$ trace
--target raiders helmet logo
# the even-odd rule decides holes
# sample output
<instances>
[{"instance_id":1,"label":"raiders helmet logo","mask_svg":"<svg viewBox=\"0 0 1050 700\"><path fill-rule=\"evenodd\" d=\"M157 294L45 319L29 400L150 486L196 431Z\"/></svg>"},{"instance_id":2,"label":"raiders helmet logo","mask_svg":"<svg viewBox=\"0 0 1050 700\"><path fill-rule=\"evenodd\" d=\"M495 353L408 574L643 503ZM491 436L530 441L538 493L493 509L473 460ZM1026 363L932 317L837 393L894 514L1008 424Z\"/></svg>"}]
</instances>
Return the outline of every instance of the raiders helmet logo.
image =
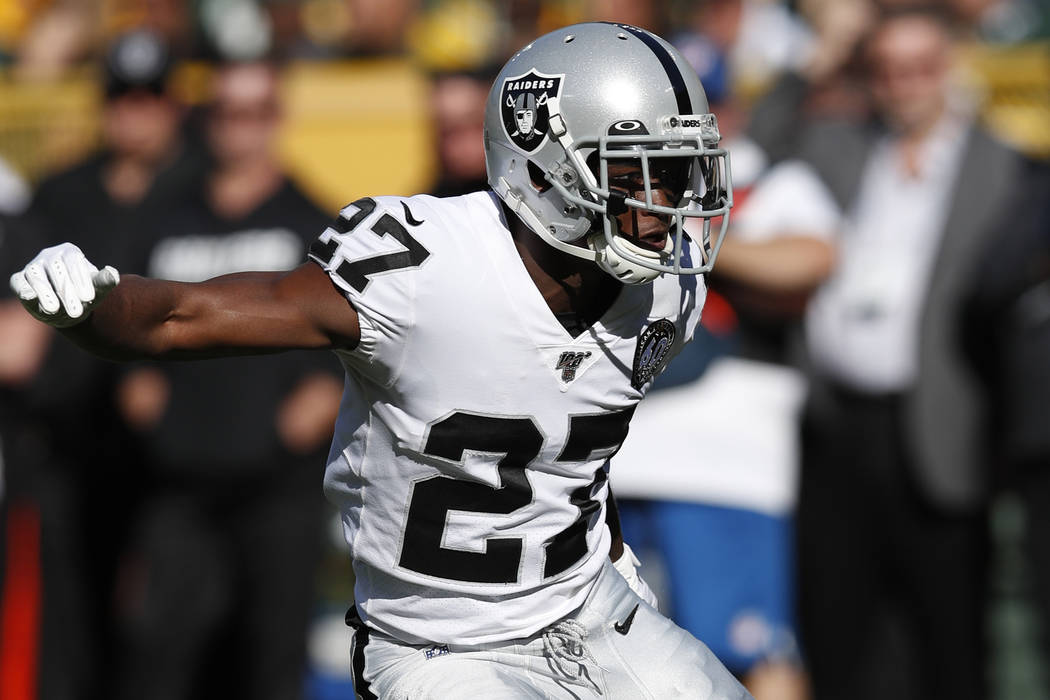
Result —
<instances>
[{"instance_id":1,"label":"raiders helmet logo","mask_svg":"<svg viewBox=\"0 0 1050 700\"><path fill-rule=\"evenodd\" d=\"M643 385L652 380L662 369L666 363L670 349L676 337L676 330L674 324L667 319L659 319L643 331L639 337L634 358L632 377L632 386L637 389L641 389Z\"/></svg>"},{"instance_id":2,"label":"raiders helmet logo","mask_svg":"<svg viewBox=\"0 0 1050 700\"><path fill-rule=\"evenodd\" d=\"M512 143L526 153L534 153L547 139L549 124L548 102L559 97L564 75L545 75L532 70L525 74L505 79L501 91L500 102L503 127Z\"/></svg>"}]
</instances>

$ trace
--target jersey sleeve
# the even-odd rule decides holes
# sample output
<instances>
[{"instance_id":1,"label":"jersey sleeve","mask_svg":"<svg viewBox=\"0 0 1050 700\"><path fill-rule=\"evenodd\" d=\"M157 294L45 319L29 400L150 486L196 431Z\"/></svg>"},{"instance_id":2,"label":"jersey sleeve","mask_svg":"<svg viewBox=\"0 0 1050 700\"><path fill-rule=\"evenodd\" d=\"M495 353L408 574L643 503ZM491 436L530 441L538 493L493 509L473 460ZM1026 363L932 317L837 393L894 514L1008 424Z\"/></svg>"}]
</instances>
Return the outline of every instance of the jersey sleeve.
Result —
<instances>
[{"instance_id":1,"label":"jersey sleeve","mask_svg":"<svg viewBox=\"0 0 1050 700\"><path fill-rule=\"evenodd\" d=\"M419 269L429 256L429 251L408 232L405 226L388 208L383 200L363 198L345 207L334 222L311 245L307 257L322 267L358 313L361 338L355 350L339 354L379 384L387 385L396 379L403 358L405 345L415 321L415 302Z\"/></svg>"}]
</instances>

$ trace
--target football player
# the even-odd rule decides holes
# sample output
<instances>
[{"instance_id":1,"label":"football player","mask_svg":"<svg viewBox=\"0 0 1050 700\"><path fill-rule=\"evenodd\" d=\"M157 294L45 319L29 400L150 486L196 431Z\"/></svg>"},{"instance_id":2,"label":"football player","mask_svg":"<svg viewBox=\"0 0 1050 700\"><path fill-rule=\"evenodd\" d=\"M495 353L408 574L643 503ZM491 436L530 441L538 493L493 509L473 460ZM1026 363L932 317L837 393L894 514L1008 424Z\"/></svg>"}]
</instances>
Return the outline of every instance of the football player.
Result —
<instances>
[{"instance_id":1,"label":"football player","mask_svg":"<svg viewBox=\"0 0 1050 700\"><path fill-rule=\"evenodd\" d=\"M311 248L308 262L289 273L243 273L194 284L167 282L96 269L72 243L44 250L10 281L28 310L96 353L113 358L187 358L308 348L332 348L346 368L346 385L324 482L327 496L340 507L356 575L355 604L347 617L355 632L351 655L357 693L363 698L748 698L747 693L703 644L659 614L628 549L605 523L611 507L606 461L625 440L631 415L654 377L693 335L706 294L702 273L710 270L727 225L731 196L728 161L700 82L686 61L666 41L633 26L595 23L570 26L539 38L508 61L491 89L486 112L485 143L490 190L444 200L427 196L363 198L348 206ZM536 104L528 140L519 128L516 104ZM686 217L702 221L699 241L683 234Z\"/></svg>"}]
</instances>

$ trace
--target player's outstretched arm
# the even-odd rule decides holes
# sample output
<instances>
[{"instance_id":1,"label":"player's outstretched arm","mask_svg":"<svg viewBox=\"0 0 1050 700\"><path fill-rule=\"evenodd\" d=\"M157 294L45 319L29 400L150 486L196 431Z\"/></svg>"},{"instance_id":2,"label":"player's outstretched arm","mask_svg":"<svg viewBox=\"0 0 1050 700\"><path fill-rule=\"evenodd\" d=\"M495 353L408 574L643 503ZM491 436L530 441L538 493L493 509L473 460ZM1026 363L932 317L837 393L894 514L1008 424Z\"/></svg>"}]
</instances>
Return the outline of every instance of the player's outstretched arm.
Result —
<instances>
[{"instance_id":1,"label":"player's outstretched arm","mask_svg":"<svg viewBox=\"0 0 1050 700\"><path fill-rule=\"evenodd\" d=\"M42 251L27 267L11 277L11 285L28 311L40 320L62 329L63 333L90 351L110 359L157 358L180 359L263 353L300 348L354 347L360 338L357 314L319 266L309 262L290 272L253 272L233 274L198 283L177 283L129 275L121 278L112 267L98 271L73 244L64 244Z\"/></svg>"}]
</instances>

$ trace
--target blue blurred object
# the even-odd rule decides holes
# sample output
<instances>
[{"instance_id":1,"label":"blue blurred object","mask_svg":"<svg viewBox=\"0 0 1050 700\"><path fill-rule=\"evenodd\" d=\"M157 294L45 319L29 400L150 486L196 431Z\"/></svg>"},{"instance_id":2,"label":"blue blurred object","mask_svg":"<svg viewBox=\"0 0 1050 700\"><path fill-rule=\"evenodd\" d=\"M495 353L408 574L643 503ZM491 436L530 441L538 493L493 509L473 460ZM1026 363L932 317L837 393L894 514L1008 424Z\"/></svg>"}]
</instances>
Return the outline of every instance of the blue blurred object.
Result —
<instances>
[{"instance_id":1,"label":"blue blurred object","mask_svg":"<svg viewBox=\"0 0 1050 700\"><path fill-rule=\"evenodd\" d=\"M306 678L305 700L345 700L356 697L352 681L346 678L332 676L316 671L311 671Z\"/></svg>"},{"instance_id":2,"label":"blue blurred object","mask_svg":"<svg viewBox=\"0 0 1050 700\"><path fill-rule=\"evenodd\" d=\"M733 673L745 674L759 662L773 659L796 660L798 651L794 632L792 570L792 519L787 516L776 517L745 509L692 503L622 499L618 503L625 541L640 551L658 551L663 557L671 600L661 600L661 608L679 625L704 642Z\"/></svg>"},{"instance_id":3,"label":"blue blurred object","mask_svg":"<svg viewBox=\"0 0 1050 700\"><path fill-rule=\"evenodd\" d=\"M728 98L731 90L731 83L727 56L709 39L701 34L689 32L677 35L672 39L672 43L693 67L702 83L709 103L719 103Z\"/></svg>"}]
</instances>

